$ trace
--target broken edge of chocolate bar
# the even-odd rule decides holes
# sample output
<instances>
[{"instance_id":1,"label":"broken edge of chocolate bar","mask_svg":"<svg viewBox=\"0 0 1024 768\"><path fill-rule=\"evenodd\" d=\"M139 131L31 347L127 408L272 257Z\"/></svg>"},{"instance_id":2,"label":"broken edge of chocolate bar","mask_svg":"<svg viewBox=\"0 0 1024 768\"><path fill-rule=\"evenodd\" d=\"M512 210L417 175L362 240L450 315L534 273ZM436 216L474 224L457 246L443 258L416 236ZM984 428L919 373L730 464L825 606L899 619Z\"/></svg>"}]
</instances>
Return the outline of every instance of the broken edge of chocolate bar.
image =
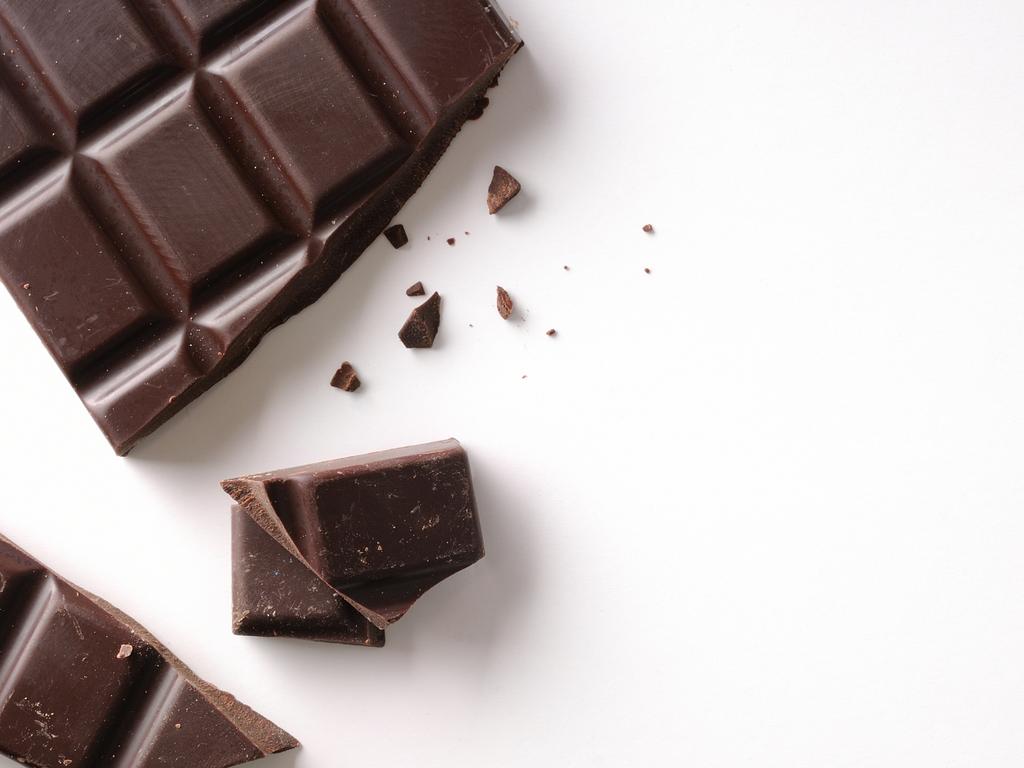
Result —
<instances>
[{"instance_id":1,"label":"broken edge of chocolate bar","mask_svg":"<svg viewBox=\"0 0 1024 768\"><path fill-rule=\"evenodd\" d=\"M331 380L331 386L349 392L353 392L359 389L361 385L361 380L350 362L344 361Z\"/></svg>"},{"instance_id":2,"label":"broken edge of chocolate bar","mask_svg":"<svg viewBox=\"0 0 1024 768\"><path fill-rule=\"evenodd\" d=\"M487 203L489 213L493 215L499 212L514 198L521 192L521 183L501 166L495 166L488 190Z\"/></svg>"},{"instance_id":3,"label":"broken edge of chocolate bar","mask_svg":"<svg viewBox=\"0 0 1024 768\"><path fill-rule=\"evenodd\" d=\"M439 329L441 316L441 296L435 291L431 297L413 310L399 332L399 338L407 348L428 348L432 347Z\"/></svg>"},{"instance_id":4,"label":"broken edge of chocolate bar","mask_svg":"<svg viewBox=\"0 0 1024 768\"><path fill-rule=\"evenodd\" d=\"M7 696L0 711L0 751L25 764L50 768L85 765L119 765L125 750L133 747L132 765L186 765L192 768L226 768L298 747L296 739L225 692L200 679L137 622L103 600L66 581L0 535L0 673Z\"/></svg>"},{"instance_id":5,"label":"broken edge of chocolate bar","mask_svg":"<svg viewBox=\"0 0 1024 768\"><path fill-rule=\"evenodd\" d=\"M467 455L456 439L443 441L222 481L221 486L232 497L233 631L240 635L279 636L363 646L383 646L386 627L401 618L421 595L444 579L485 556Z\"/></svg>"},{"instance_id":6,"label":"broken edge of chocolate bar","mask_svg":"<svg viewBox=\"0 0 1024 768\"><path fill-rule=\"evenodd\" d=\"M0 271L3 282L117 453L123 454L244 361L266 333L318 299L380 234L426 177L467 119L478 114L500 71L522 44L494 0L324 0L298 3L276 0L217 2L64 2L59 19L27 2L0 2Z\"/></svg>"}]
</instances>

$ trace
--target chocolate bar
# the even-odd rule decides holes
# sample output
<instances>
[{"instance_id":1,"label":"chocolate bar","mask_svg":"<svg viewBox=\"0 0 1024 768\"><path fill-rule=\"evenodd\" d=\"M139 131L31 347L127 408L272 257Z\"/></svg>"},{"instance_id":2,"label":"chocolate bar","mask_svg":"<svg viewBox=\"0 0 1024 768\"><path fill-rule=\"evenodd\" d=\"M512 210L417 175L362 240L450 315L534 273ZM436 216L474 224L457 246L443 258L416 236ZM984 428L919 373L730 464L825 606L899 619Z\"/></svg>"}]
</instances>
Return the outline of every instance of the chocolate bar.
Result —
<instances>
[{"instance_id":1,"label":"chocolate bar","mask_svg":"<svg viewBox=\"0 0 1024 768\"><path fill-rule=\"evenodd\" d=\"M22 763L43 768L72 768L76 766L188 766L192 768L226 768L299 746L294 738L226 693L198 678L139 624L100 599L61 578L0 535L0 751Z\"/></svg>"},{"instance_id":2,"label":"chocolate bar","mask_svg":"<svg viewBox=\"0 0 1024 768\"><path fill-rule=\"evenodd\" d=\"M0 235L0 276L116 451L122 454L241 363L266 332L317 299L379 234L420 184L521 43L497 7L486 0L6 0L0 4Z\"/></svg>"},{"instance_id":3,"label":"chocolate bar","mask_svg":"<svg viewBox=\"0 0 1024 768\"><path fill-rule=\"evenodd\" d=\"M401 618L421 595L447 577L479 560L484 552L467 456L457 440L450 440L223 481L222 487L235 501L232 520L233 598L233 632L244 635L281 636L368 646L383 646L385 627Z\"/></svg>"}]
</instances>

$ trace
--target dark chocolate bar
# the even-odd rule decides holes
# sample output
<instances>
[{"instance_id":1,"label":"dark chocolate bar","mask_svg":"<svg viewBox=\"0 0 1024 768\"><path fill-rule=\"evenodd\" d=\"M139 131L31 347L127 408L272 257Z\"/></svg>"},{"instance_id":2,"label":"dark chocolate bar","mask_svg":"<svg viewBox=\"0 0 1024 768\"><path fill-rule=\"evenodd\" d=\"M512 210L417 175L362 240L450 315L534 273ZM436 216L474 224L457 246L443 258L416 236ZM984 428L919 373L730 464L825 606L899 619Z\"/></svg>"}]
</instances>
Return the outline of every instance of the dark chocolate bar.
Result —
<instances>
[{"instance_id":1,"label":"dark chocolate bar","mask_svg":"<svg viewBox=\"0 0 1024 768\"><path fill-rule=\"evenodd\" d=\"M491 0L5 0L0 5L0 241L0 276L117 452L123 453L242 362L266 332L318 298L379 234L420 184L521 43Z\"/></svg>"},{"instance_id":2,"label":"dark chocolate bar","mask_svg":"<svg viewBox=\"0 0 1024 768\"><path fill-rule=\"evenodd\" d=\"M291 736L226 693L198 678L140 625L105 602L59 577L0 535L0 750L20 762L41 768L73 768L77 766L187 766L191 768L225 768L299 746Z\"/></svg>"},{"instance_id":3,"label":"dark chocolate bar","mask_svg":"<svg viewBox=\"0 0 1024 768\"><path fill-rule=\"evenodd\" d=\"M233 509L233 629L236 634L295 637L329 642L375 646L384 645L384 628L401 618L421 595L447 577L479 560L484 554L467 456L457 441L449 440L224 481L221 486L238 503Z\"/></svg>"}]
</instances>

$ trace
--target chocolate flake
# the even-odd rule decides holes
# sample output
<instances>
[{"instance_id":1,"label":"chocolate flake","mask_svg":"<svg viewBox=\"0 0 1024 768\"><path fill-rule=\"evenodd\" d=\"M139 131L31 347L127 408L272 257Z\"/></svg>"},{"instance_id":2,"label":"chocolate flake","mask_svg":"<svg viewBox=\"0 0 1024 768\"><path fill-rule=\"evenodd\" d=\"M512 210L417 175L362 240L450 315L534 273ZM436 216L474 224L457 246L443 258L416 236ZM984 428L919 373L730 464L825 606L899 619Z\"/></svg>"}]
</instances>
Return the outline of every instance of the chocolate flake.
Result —
<instances>
[{"instance_id":1,"label":"chocolate flake","mask_svg":"<svg viewBox=\"0 0 1024 768\"><path fill-rule=\"evenodd\" d=\"M514 307L514 303L508 292L502 286L497 286L497 309L499 314L502 318L507 320L512 314Z\"/></svg>"},{"instance_id":2,"label":"chocolate flake","mask_svg":"<svg viewBox=\"0 0 1024 768\"><path fill-rule=\"evenodd\" d=\"M557 330L552 328L552 329L547 330L546 335L550 337L553 337L557 335Z\"/></svg>"},{"instance_id":3,"label":"chocolate flake","mask_svg":"<svg viewBox=\"0 0 1024 768\"><path fill-rule=\"evenodd\" d=\"M409 240L404 226L400 224L396 224L384 230L384 235L393 247L397 249L407 244Z\"/></svg>"},{"instance_id":4,"label":"chocolate flake","mask_svg":"<svg viewBox=\"0 0 1024 768\"><path fill-rule=\"evenodd\" d=\"M417 281L406 290L406 295L412 297L425 295L425 289L421 281Z\"/></svg>"},{"instance_id":5,"label":"chocolate flake","mask_svg":"<svg viewBox=\"0 0 1024 768\"><path fill-rule=\"evenodd\" d=\"M490 214L495 214L507 205L510 201L520 193L521 185L519 181L500 166L495 166L492 179L488 189L487 206Z\"/></svg>"},{"instance_id":6,"label":"chocolate flake","mask_svg":"<svg viewBox=\"0 0 1024 768\"><path fill-rule=\"evenodd\" d=\"M651 234L655 231L653 225L649 224L645 224L643 227L643 231L646 233Z\"/></svg>"},{"instance_id":7,"label":"chocolate flake","mask_svg":"<svg viewBox=\"0 0 1024 768\"><path fill-rule=\"evenodd\" d=\"M399 338L407 348L430 348L433 344L439 329L440 322L441 296L435 291L424 303L414 309L399 332Z\"/></svg>"},{"instance_id":8,"label":"chocolate flake","mask_svg":"<svg viewBox=\"0 0 1024 768\"><path fill-rule=\"evenodd\" d=\"M644 271L647 274L651 274L651 269L645 266Z\"/></svg>"},{"instance_id":9,"label":"chocolate flake","mask_svg":"<svg viewBox=\"0 0 1024 768\"><path fill-rule=\"evenodd\" d=\"M353 366L346 360L334 375L331 382L331 386L347 392L353 392L359 389L361 382Z\"/></svg>"}]
</instances>

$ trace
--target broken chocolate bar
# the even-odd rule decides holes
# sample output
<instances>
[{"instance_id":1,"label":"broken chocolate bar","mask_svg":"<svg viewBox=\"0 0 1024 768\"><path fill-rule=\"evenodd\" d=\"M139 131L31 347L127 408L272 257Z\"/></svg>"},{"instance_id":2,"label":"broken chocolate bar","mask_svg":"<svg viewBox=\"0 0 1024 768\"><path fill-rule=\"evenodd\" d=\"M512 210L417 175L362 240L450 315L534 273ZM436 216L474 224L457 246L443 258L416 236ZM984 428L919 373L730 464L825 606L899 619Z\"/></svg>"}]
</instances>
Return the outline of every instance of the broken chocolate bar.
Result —
<instances>
[{"instance_id":1,"label":"broken chocolate bar","mask_svg":"<svg viewBox=\"0 0 1024 768\"><path fill-rule=\"evenodd\" d=\"M385 627L401 618L421 595L447 577L481 559L484 551L467 456L457 441L450 440L223 481L222 487L235 501L232 520L233 598L233 629L236 634L289 637L366 646L383 646Z\"/></svg>"},{"instance_id":2,"label":"broken chocolate bar","mask_svg":"<svg viewBox=\"0 0 1024 768\"><path fill-rule=\"evenodd\" d=\"M508 292L499 285L497 288L497 309L500 316L504 319L508 319L512 314L514 307L514 303Z\"/></svg>"},{"instance_id":3,"label":"broken chocolate bar","mask_svg":"<svg viewBox=\"0 0 1024 768\"><path fill-rule=\"evenodd\" d=\"M495 166L492 179L488 189L487 206L490 214L495 214L505 207L510 201L520 193L521 185L519 181L500 166Z\"/></svg>"},{"instance_id":4,"label":"broken chocolate bar","mask_svg":"<svg viewBox=\"0 0 1024 768\"><path fill-rule=\"evenodd\" d=\"M440 295L436 292L426 301L414 309L399 332L399 338L407 348L431 348L439 330L441 301Z\"/></svg>"},{"instance_id":5,"label":"broken chocolate bar","mask_svg":"<svg viewBox=\"0 0 1024 768\"><path fill-rule=\"evenodd\" d=\"M386 238L395 249L401 248L409 242L407 234L403 225L398 224L389 227L383 231Z\"/></svg>"},{"instance_id":6,"label":"broken chocolate bar","mask_svg":"<svg viewBox=\"0 0 1024 768\"><path fill-rule=\"evenodd\" d=\"M0 535L0 680L4 681L0 709L0 751L20 762L41 768L67 768L75 766L188 766L192 768L226 768L299 746L294 738L226 693L198 678L139 624L104 601L63 579Z\"/></svg>"},{"instance_id":7,"label":"broken chocolate bar","mask_svg":"<svg viewBox=\"0 0 1024 768\"><path fill-rule=\"evenodd\" d=\"M491 0L177 0L164 2L4 0L0 7L0 276L118 454L123 453L240 364L268 331L316 300L382 231L425 178L521 42Z\"/></svg>"},{"instance_id":8,"label":"broken chocolate bar","mask_svg":"<svg viewBox=\"0 0 1024 768\"><path fill-rule=\"evenodd\" d=\"M349 392L353 392L359 389L361 382L353 366L346 360L332 378L331 386Z\"/></svg>"}]
</instances>

